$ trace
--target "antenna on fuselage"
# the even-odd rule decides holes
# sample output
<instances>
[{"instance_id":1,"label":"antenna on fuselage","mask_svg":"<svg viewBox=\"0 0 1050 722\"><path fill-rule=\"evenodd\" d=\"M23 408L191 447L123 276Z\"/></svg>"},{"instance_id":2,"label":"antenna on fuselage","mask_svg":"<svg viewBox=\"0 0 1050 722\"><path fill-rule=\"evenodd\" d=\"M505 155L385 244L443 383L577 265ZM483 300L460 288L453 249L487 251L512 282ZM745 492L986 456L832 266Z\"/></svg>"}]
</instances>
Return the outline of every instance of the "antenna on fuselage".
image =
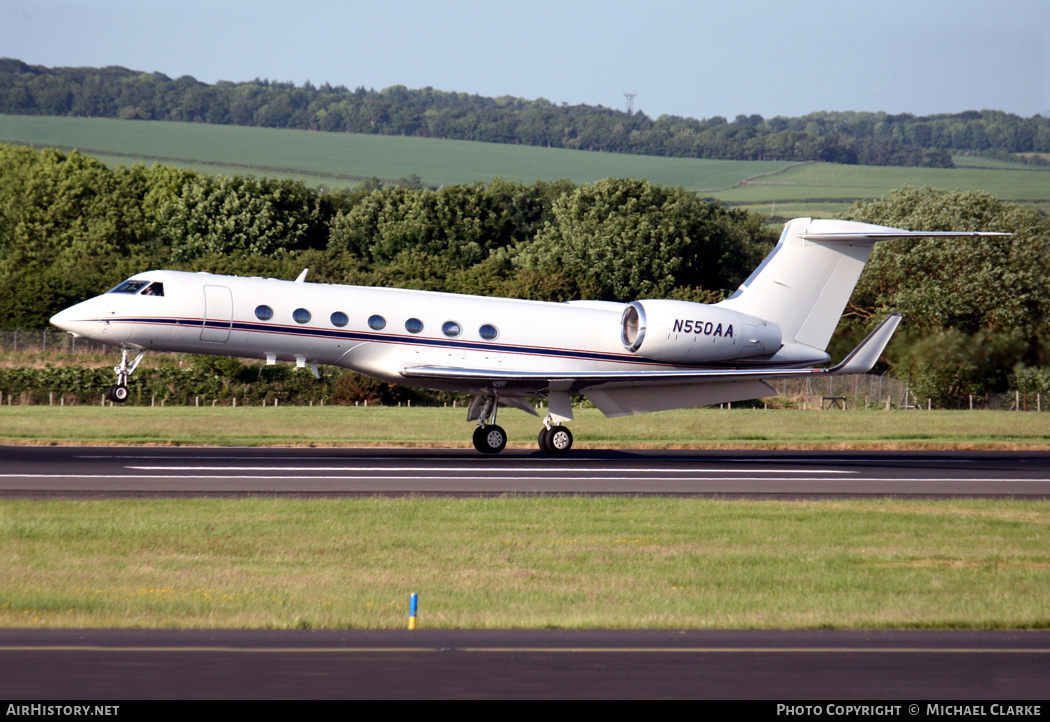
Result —
<instances>
[{"instance_id":1,"label":"antenna on fuselage","mask_svg":"<svg viewBox=\"0 0 1050 722\"><path fill-rule=\"evenodd\" d=\"M295 283L301 284L305 282L305 279L310 268L304 268L304 269L295 280Z\"/></svg>"}]
</instances>

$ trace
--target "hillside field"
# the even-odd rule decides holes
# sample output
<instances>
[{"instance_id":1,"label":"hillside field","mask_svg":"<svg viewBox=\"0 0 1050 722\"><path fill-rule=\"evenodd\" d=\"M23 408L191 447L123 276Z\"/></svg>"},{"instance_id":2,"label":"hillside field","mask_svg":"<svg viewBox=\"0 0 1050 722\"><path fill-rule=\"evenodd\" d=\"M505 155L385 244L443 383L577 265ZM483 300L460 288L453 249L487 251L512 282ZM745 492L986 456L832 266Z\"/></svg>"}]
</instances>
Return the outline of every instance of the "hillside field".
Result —
<instances>
[{"instance_id":1,"label":"hillside field","mask_svg":"<svg viewBox=\"0 0 1050 722\"><path fill-rule=\"evenodd\" d=\"M956 190L982 190L1005 200L1030 204L1050 213L1050 169L987 159L958 157L956 170L761 161L731 161L641 156L459 141L198 124L103 119L0 115L0 141L77 150L110 164L163 163L219 174L251 174L300 180L310 186L351 187L367 177L392 182L414 175L430 186L487 181L497 177L526 182L567 178L580 185L608 177L635 177L670 186L679 186L772 216L830 215L845 210L854 200L878 198L906 184Z\"/></svg>"}]
</instances>

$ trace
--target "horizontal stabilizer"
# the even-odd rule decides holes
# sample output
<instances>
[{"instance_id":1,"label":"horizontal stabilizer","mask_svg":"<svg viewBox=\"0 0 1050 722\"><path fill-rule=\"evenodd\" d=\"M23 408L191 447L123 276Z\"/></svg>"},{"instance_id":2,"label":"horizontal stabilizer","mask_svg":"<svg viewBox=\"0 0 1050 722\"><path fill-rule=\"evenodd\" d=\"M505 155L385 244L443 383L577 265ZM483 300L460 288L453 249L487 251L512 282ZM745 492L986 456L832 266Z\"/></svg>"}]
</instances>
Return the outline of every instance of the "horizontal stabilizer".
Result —
<instances>
[{"instance_id":1,"label":"horizontal stabilizer","mask_svg":"<svg viewBox=\"0 0 1050 722\"><path fill-rule=\"evenodd\" d=\"M892 229L886 231L874 232L805 233L798 236L806 241L819 242L871 242L898 239L987 237L992 236L1010 236L1012 233L994 232L956 232L950 231L938 232L909 231Z\"/></svg>"},{"instance_id":2,"label":"horizontal stabilizer","mask_svg":"<svg viewBox=\"0 0 1050 722\"><path fill-rule=\"evenodd\" d=\"M903 315L899 313L892 313L840 363L827 371L832 374L859 374L868 373L878 360L899 324Z\"/></svg>"}]
</instances>

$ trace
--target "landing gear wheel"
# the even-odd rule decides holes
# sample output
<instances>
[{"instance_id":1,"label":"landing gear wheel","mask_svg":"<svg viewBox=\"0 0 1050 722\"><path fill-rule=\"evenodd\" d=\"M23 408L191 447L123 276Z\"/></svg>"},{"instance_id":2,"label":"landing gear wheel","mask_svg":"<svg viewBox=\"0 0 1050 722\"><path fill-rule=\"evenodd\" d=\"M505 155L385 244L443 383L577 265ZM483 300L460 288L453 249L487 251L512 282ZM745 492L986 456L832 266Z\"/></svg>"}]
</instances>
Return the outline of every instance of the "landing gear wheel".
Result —
<instances>
[{"instance_id":1,"label":"landing gear wheel","mask_svg":"<svg viewBox=\"0 0 1050 722\"><path fill-rule=\"evenodd\" d=\"M539 435L539 446L545 453L553 455L564 455L571 449L573 442L573 437L570 430L566 427L562 426L555 426L550 428L543 428Z\"/></svg>"},{"instance_id":2,"label":"landing gear wheel","mask_svg":"<svg viewBox=\"0 0 1050 722\"><path fill-rule=\"evenodd\" d=\"M106 398L111 401L121 403L126 402L130 394L126 385L115 384L108 387L106 393Z\"/></svg>"},{"instance_id":3,"label":"landing gear wheel","mask_svg":"<svg viewBox=\"0 0 1050 722\"><path fill-rule=\"evenodd\" d=\"M489 426L479 427L474 431L473 438L473 444L478 451L485 454L496 454L500 452L505 448L507 441L507 436L505 430L501 427L497 425L487 425Z\"/></svg>"},{"instance_id":4,"label":"landing gear wheel","mask_svg":"<svg viewBox=\"0 0 1050 722\"><path fill-rule=\"evenodd\" d=\"M544 452L548 454L554 454L553 448L550 444L550 434L554 428L549 429L544 427L539 431L538 442L539 448Z\"/></svg>"}]
</instances>

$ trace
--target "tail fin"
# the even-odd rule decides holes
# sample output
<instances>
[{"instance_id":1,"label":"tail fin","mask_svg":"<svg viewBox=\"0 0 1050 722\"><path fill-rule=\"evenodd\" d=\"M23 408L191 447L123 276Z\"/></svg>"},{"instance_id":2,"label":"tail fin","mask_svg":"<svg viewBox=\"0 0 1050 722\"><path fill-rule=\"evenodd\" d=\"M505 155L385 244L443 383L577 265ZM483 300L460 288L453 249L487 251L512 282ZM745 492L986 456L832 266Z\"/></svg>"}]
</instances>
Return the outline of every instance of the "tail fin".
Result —
<instances>
[{"instance_id":1,"label":"tail fin","mask_svg":"<svg viewBox=\"0 0 1050 722\"><path fill-rule=\"evenodd\" d=\"M822 351L826 348L876 241L898 238L955 237L990 235L1010 235L997 233L917 232L851 221L800 218L786 224L777 246L732 296L718 305L770 321L780 326L784 344L799 343Z\"/></svg>"}]
</instances>

